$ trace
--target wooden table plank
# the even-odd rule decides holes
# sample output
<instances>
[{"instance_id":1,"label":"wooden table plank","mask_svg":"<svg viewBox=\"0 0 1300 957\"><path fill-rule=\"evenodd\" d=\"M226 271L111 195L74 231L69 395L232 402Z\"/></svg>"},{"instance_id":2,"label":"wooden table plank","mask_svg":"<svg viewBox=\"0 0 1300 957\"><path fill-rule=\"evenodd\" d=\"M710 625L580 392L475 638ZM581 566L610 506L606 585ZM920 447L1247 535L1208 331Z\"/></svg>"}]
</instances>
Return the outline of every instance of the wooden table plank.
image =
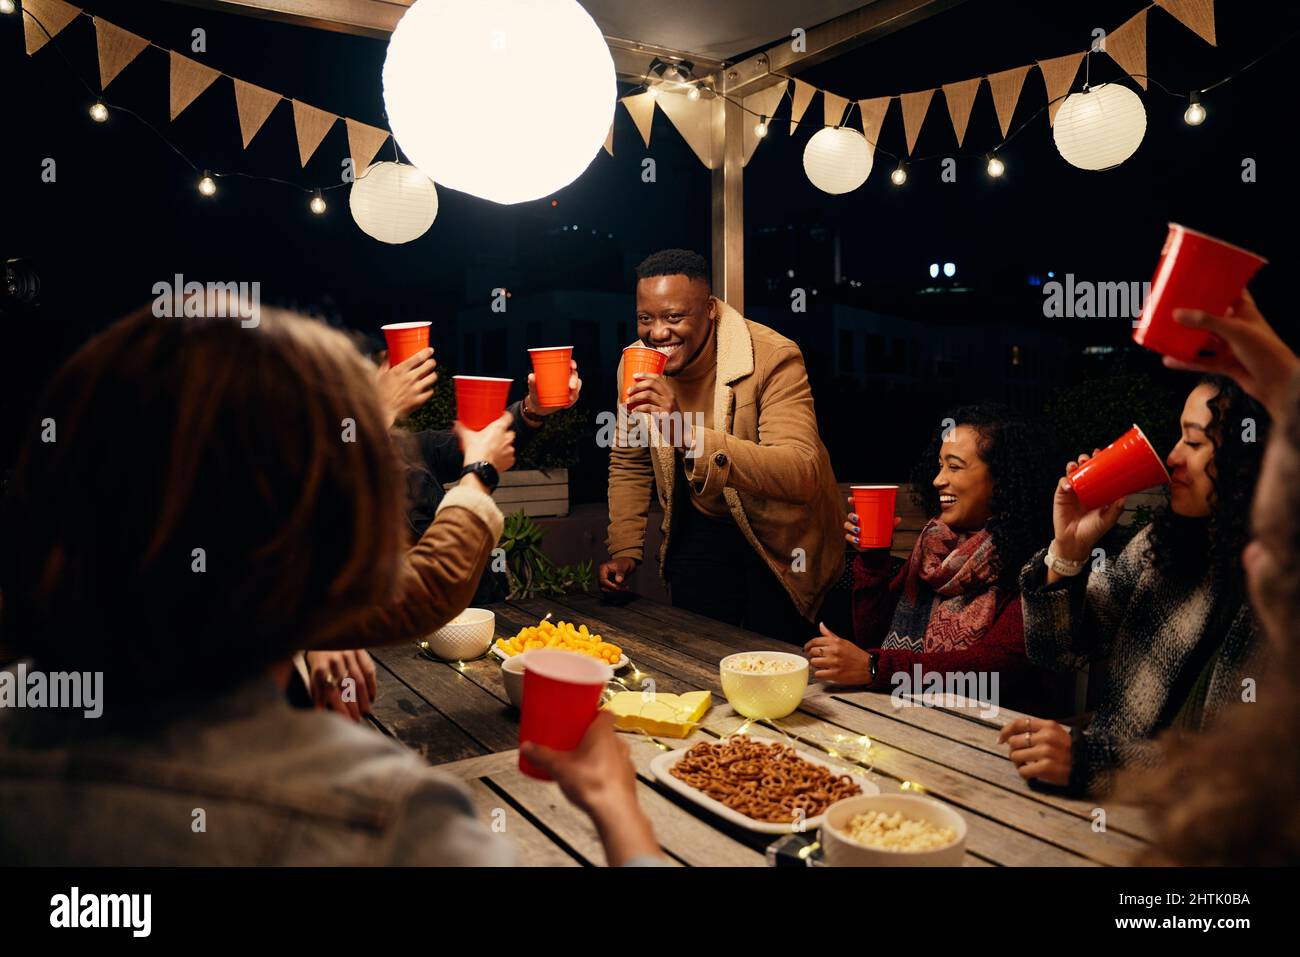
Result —
<instances>
[{"instance_id":1,"label":"wooden table plank","mask_svg":"<svg viewBox=\"0 0 1300 957\"><path fill-rule=\"evenodd\" d=\"M486 750L452 723L419 694L413 691L393 675L380 659L375 659L378 695L372 703L372 718L381 729L414 750L432 764L441 764L483 754Z\"/></svg>"},{"instance_id":2,"label":"wooden table plank","mask_svg":"<svg viewBox=\"0 0 1300 957\"><path fill-rule=\"evenodd\" d=\"M515 849L519 866L553 867L557 866L576 867L585 863L573 856L481 780L476 778L466 782L478 815L486 822L511 842Z\"/></svg>"}]
</instances>

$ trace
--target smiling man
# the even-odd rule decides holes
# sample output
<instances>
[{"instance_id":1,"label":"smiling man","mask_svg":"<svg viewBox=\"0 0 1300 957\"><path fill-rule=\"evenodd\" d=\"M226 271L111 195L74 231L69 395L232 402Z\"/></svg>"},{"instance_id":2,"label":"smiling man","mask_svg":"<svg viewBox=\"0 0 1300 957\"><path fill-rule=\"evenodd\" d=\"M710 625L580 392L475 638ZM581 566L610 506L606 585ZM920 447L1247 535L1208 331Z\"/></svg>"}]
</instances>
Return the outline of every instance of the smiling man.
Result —
<instances>
[{"instance_id":1,"label":"smiling man","mask_svg":"<svg viewBox=\"0 0 1300 957\"><path fill-rule=\"evenodd\" d=\"M820 440L812 396L802 355L796 343L745 317L711 294L708 265L700 255L686 250L666 250L649 256L637 269L637 342L667 355L663 375L638 374L636 384L618 400L634 414L648 413L662 440L616 444L610 455L608 560L599 569L600 588L608 592L627 591L626 576L643 560L650 493L654 487L665 515L660 567L674 605L781 639L803 644L828 592L845 569L840 527L845 516L827 452Z\"/></svg>"}]
</instances>

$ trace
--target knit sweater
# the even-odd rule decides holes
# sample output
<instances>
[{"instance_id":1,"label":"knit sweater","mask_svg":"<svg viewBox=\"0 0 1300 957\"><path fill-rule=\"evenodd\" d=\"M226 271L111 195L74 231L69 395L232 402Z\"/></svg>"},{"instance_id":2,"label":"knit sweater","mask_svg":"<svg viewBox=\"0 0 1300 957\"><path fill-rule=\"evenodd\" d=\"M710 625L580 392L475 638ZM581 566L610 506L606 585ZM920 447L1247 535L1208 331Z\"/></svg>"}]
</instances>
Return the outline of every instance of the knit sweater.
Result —
<instances>
[{"instance_id":1,"label":"knit sweater","mask_svg":"<svg viewBox=\"0 0 1300 957\"><path fill-rule=\"evenodd\" d=\"M1138 533L1114 560L1106 560L1088 573L1048 585L1043 550L1023 567L1020 578L1027 653L1033 663L1057 670L1078 669L1091 662L1107 659L1096 713L1086 729L1073 731L1073 760L1069 790L1076 793L1103 790L1109 773L1121 767L1152 767L1159 758L1153 738L1170 703L1169 698L1184 665L1204 635L1214 613L1229 625L1212 668L1199 723L1203 728L1228 706L1242 699L1242 680L1252 675L1250 659L1260 645L1259 634L1247 602L1224 594L1208 573L1194 584L1176 579L1147 560L1147 554L1150 526ZM1220 601L1231 601L1234 607L1216 608Z\"/></svg>"}]
</instances>

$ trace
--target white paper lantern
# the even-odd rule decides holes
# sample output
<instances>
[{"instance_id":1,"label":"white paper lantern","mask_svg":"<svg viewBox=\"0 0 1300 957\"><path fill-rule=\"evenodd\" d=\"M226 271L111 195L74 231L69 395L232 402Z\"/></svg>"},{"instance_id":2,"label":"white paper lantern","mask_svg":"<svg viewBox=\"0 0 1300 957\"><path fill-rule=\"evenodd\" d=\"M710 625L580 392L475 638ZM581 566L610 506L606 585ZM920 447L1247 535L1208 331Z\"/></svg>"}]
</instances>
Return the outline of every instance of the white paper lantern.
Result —
<instances>
[{"instance_id":1,"label":"white paper lantern","mask_svg":"<svg viewBox=\"0 0 1300 957\"><path fill-rule=\"evenodd\" d=\"M372 164L352 185L349 196L349 205L353 218L365 233L385 243L398 244L409 242L423 235L432 225L438 211L438 200L435 185L422 171L411 165L386 161Z\"/></svg>"},{"instance_id":2,"label":"white paper lantern","mask_svg":"<svg viewBox=\"0 0 1300 957\"><path fill-rule=\"evenodd\" d=\"M500 203L516 203L543 198L577 179L603 147L614 115L617 94L614 65L606 41L592 17L574 0L417 0L404 14L391 38L383 71L383 91L388 120L397 142L413 163L441 185Z\"/></svg>"},{"instance_id":3,"label":"white paper lantern","mask_svg":"<svg viewBox=\"0 0 1300 957\"><path fill-rule=\"evenodd\" d=\"M1066 161L1079 168L1089 170L1103 170L1115 167L1133 155L1143 140L1147 124L1145 109L1139 96L1129 88L1118 84L1108 83L1095 86L1086 92L1071 94L1063 101L1055 119L1053 134L1057 149Z\"/></svg>"},{"instance_id":4,"label":"white paper lantern","mask_svg":"<svg viewBox=\"0 0 1300 957\"><path fill-rule=\"evenodd\" d=\"M853 191L863 184L871 171L873 161L869 144L861 133L844 127L836 128L827 127L816 133L809 141L804 152L803 162L806 174L813 185L830 194L841 194Z\"/></svg>"}]
</instances>

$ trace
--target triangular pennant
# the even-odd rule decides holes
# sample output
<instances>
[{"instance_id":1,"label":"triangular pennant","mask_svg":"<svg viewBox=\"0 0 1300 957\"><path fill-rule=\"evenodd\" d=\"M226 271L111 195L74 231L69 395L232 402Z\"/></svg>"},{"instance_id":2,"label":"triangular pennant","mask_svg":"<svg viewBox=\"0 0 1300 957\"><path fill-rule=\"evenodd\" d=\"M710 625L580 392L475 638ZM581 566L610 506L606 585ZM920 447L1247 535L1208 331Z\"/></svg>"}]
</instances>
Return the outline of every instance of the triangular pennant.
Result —
<instances>
[{"instance_id":1,"label":"triangular pennant","mask_svg":"<svg viewBox=\"0 0 1300 957\"><path fill-rule=\"evenodd\" d=\"M1049 125L1054 125L1055 116L1076 76L1084 53L1079 52L1037 62L1043 76L1047 93L1049 118Z\"/></svg>"},{"instance_id":2,"label":"triangular pennant","mask_svg":"<svg viewBox=\"0 0 1300 957\"><path fill-rule=\"evenodd\" d=\"M232 77L243 144L245 149L263 125L275 107L282 99L281 95L238 79Z\"/></svg>"},{"instance_id":3,"label":"triangular pennant","mask_svg":"<svg viewBox=\"0 0 1300 957\"><path fill-rule=\"evenodd\" d=\"M170 119L174 121L187 107L221 75L219 71L181 55L174 51L169 51L170 67Z\"/></svg>"},{"instance_id":4,"label":"triangular pennant","mask_svg":"<svg viewBox=\"0 0 1300 957\"><path fill-rule=\"evenodd\" d=\"M22 13L23 17L26 51L30 55L37 51L61 31L83 11L60 0L24 0Z\"/></svg>"},{"instance_id":5,"label":"triangular pennant","mask_svg":"<svg viewBox=\"0 0 1300 957\"><path fill-rule=\"evenodd\" d=\"M931 89L905 94L900 94L899 98L902 109L907 143L908 154L910 155L912 151L936 89Z\"/></svg>"},{"instance_id":6,"label":"triangular pennant","mask_svg":"<svg viewBox=\"0 0 1300 957\"><path fill-rule=\"evenodd\" d=\"M824 90L823 94L824 104L824 122L827 127L838 127L844 122L845 112L850 101L846 98Z\"/></svg>"},{"instance_id":7,"label":"triangular pennant","mask_svg":"<svg viewBox=\"0 0 1300 957\"><path fill-rule=\"evenodd\" d=\"M614 141L614 127L612 121L603 147L612 158L614 155L614 149L613 145Z\"/></svg>"},{"instance_id":8,"label":"triangular pennant","mask_svg":"<svg viewBox=\"0 0 1300 957\"><path fill-rule=\"evenodd\" d=\"M1031 67L1027 65L988 75L990 88L1004 139L1008 135L1009 127L1026 77Z\"/></svg>"},{"instance_id":9,"label":"triangular pennant","mask_svg":"<svg viewBox=\"0 0 1300 957\"><path fill-rule=\"evenodd\" d=\"M301 164L304 167L330 129L339 117L296 100L291 100L296 128Z\"/></svg>"},{"instance_id":10,"label":"triangular pennant","mask_svg":"<svg viewBox=\"0 0 1300 957\"><path fill-rule=\"evenodd\" d=\"M1147 10L1144 9L1106 36L1103 50L1145 90L1148 85L1146 74L1147 66Z\"/></svg>"},{"instance_id":11,"label":"triangular pennant","mask_svg":"<svg viewBox=\"0 0 1300 957\"><path fill-rule=\"evenodd\" d=\"M758 92L744 98L742 104L744 115L744 128L742 165L747 164L761 139L756 131L757 123L766 121L770 127L775 112L782 100L789 86L789 80L783 80Z\"/></svg>"},{"instance_id":12,"label":"triangular pennant","mask_svg":"<svg viewBox=\"0 0 1300 957\"><path fill-rule=\"evenodd\" d=\"M710 169L714 168L712 152L712 115L717 100L701 98L694 100L681 93L664 93L659 96L657 103L703 164Z\"/></svg>"},{"instance_id":13,"label":"triangular pennant","mask_svg":"<svg viewBox=\"0 0 1300 957\"><path fill-rule=\"evenodd\" d=\"M983 77L977 77L970 80L947 84L942 87L946 99L958 146L962 146L974 102Z\"/></svg>"},{"instance_id":14,"label":"triangular pennant","mask_svg":"<svg viewBox=\"0 0 1300 957\"><path fill-rule=\"evenodd\" d=\"M624 97L621 101L633 119L646 147L649 148L652 129L655 103L656 97L647 92Z\"/></svg>"},{"instance_id":15,"label":"triangular pennant","mask_svg":"<svg viewBox=\"0 0 1300 957\"><path fill-rule=\"evenodd\" d=\"M345 120L350 154L353 166L354 175L359 176L369 165L390 135L389 131L364 124L349 118Z\"/></svg>"},{"instance_id":16,"label":"triangular pennant","mask_svg":"<svg viewBox=\"0 0 1300 957\"><path fill-rule=\"evenodd\" d=\"M1212 45L1217 45L1214 8L1213 0L1154 0L1157 4Z\"/></svg>"},{"instance_id":17,"label":"triangular pennant","mask_svg":"<svg viewBox=\"0 0 1300 957\"><path fill-rule=\"evenodd\" d=\"M858 101L858 107L865 137L868 143L869 157L873 156L883 124L893 98L888 96Z\"/></svg>"},{"instance_id":18,"label":"triangular pennant","mask_svg":"<svg viewBox=\"0 0 1300 957\"><path fill-rule=\"evenodd\" d=\"M149 45L148 41L95 16L93 20L96 28L101 90L106 89L113 79Z\"/></svg>"},{"instance_id":19,"label":"triangular pennant","mask_svg":"<svg viewBox=\"0 0 1300 957\"><path fill-rule=\"evenodd\" d=\"M789 126L789 132L792 136L798 124L817 90L802 80L794 79L795 87L792 102L791 114Z\"/></svg>"}]
</instances>

